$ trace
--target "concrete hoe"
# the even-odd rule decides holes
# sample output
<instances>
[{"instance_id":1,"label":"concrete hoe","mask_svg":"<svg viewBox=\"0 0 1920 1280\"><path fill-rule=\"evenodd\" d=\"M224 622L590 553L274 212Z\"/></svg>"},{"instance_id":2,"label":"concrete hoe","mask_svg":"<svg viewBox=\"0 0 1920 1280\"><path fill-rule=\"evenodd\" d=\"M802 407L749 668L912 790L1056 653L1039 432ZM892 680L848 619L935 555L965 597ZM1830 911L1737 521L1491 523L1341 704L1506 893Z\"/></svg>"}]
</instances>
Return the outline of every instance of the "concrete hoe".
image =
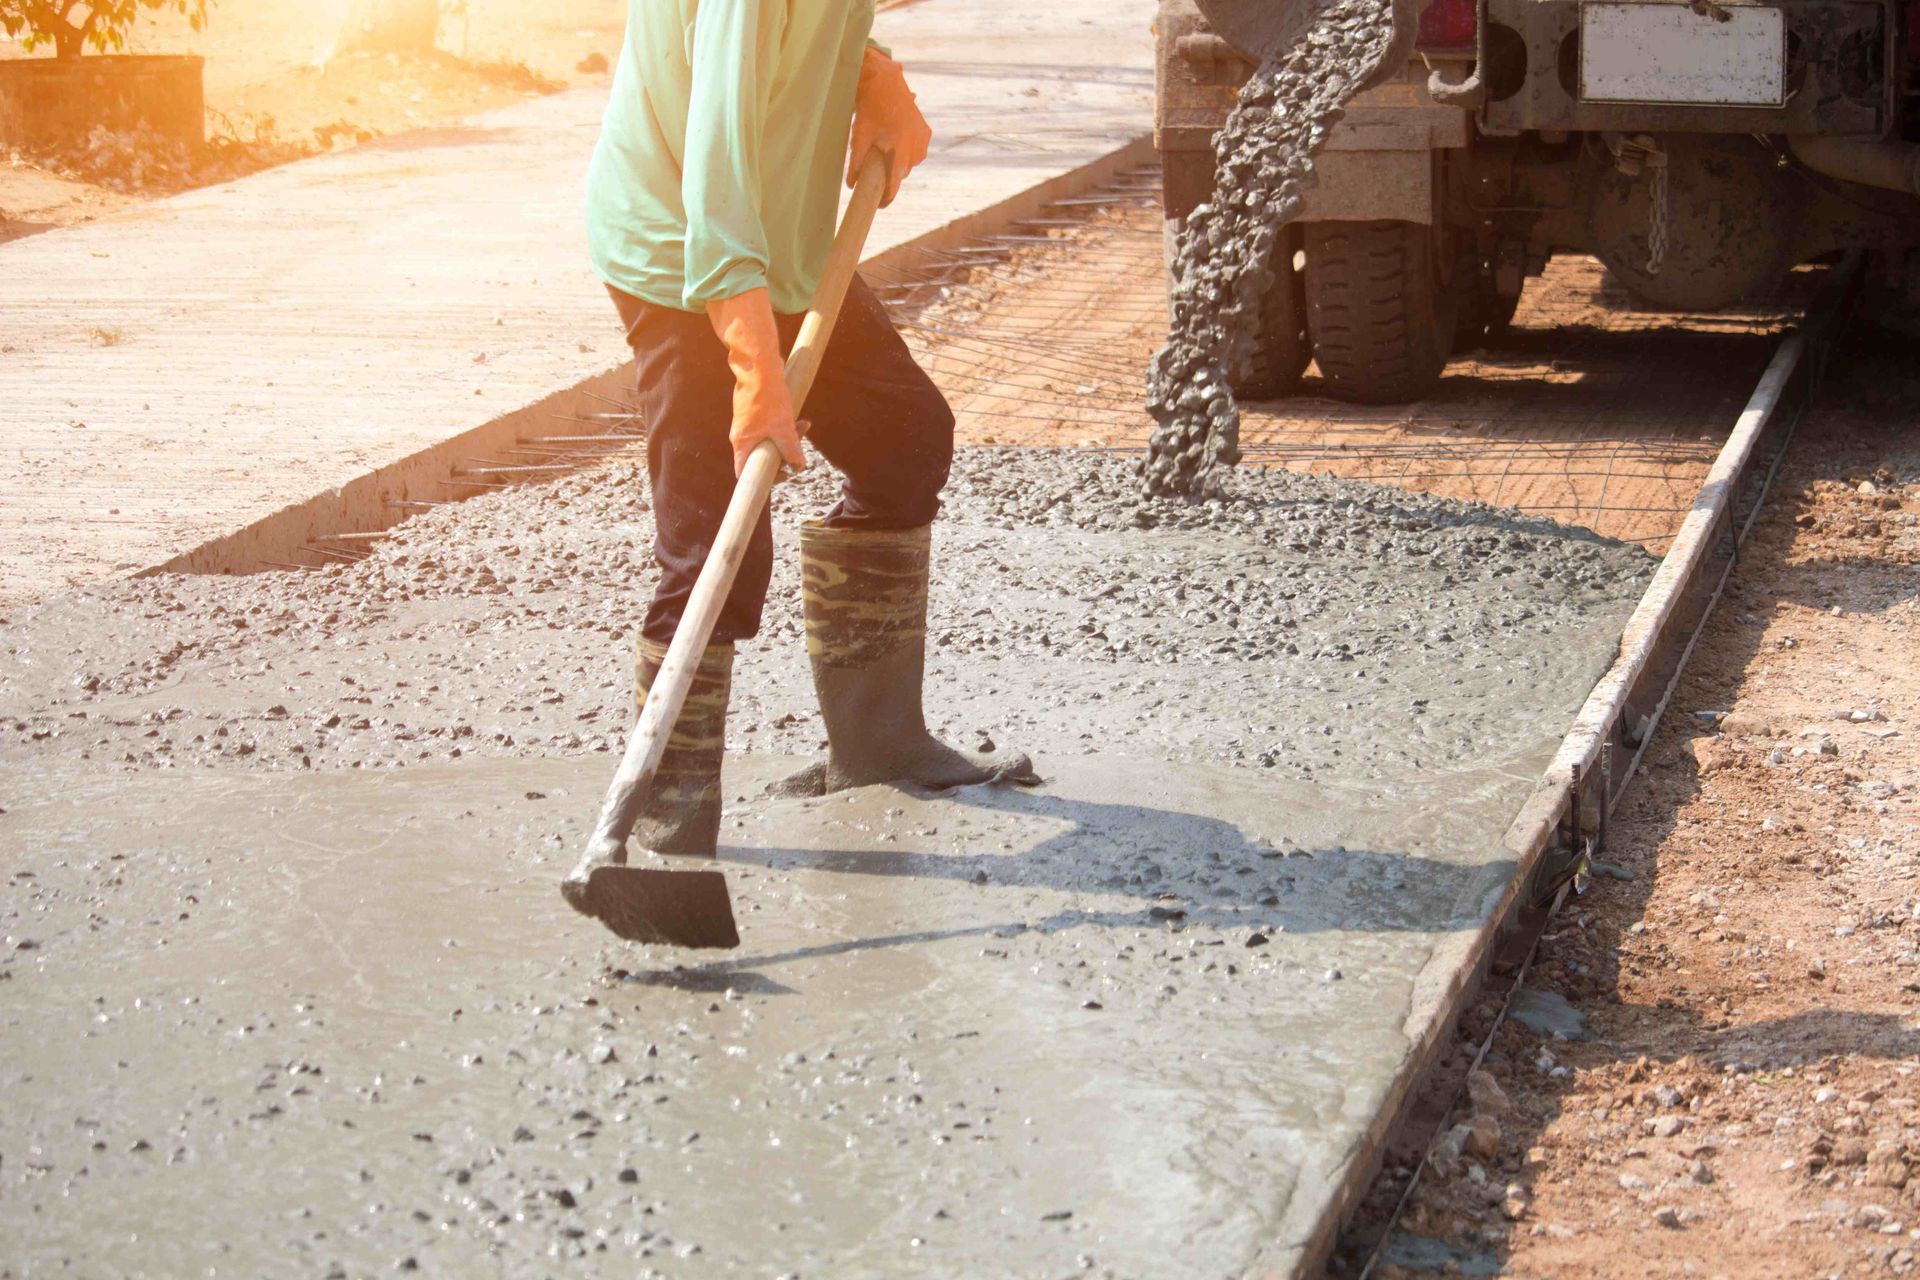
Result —
<instances>
[{"instance_id":1,"label":"concrete hoe","mask_svg":"<svg viewBox=\"0 0 1920 1280\"><path fill-rule=\"evenodd\" d=\"M625 866L627 843L720 612L734 582L750 536L780 474L782 462L777 446L764 441L752 452L733 493L720 530L628 742L585 854L560 885L564 898L577 910L598 919L618 936L633 941L698 948L737 948L739 937L723 872L716 870L681 871ZM786 379L796 412L804 406L885 188L886 162L876 154L864 162L817 290L786 363Z\"/></svg>"}]
</instances>

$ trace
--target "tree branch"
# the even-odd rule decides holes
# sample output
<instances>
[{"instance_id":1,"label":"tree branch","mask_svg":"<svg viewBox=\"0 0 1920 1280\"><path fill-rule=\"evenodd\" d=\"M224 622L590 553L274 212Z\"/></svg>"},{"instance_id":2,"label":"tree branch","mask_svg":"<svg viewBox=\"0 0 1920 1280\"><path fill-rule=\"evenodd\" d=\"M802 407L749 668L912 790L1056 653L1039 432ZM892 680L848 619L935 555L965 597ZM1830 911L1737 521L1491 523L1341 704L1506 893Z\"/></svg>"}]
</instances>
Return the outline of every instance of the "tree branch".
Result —
<instances>
[{"instance_id":1,"label":"tree branch","mask_svg":"<svg viewBox=\"0 0 1920 1280\"><path fill-rule=\"evenodd\" d=\"M70 21L69 15L82 0L63 0L56 10L50 11L50 20L45 24L51 28L57 57L79 56L84 50L84 31Z\"/></svg>"},{"instance_id":2,"label":"tree branch","mask_svg":"<svg viewBox=\"0 0 1920 1280\"><path fill-rule=\"evenodd\" d=\"M26 0L24 8L29 27L50 36L56 31L56 25L65 25L64 13L73 6L73 0L69 0L57 10L48 0Z\"/></svg>"},{"instance_id":3,"label":"tree branch","mask_svg":"<svg viewBox=\"0 0 1920 1280\"><path fill-rule=\"evenodd\" d=\"M124 48L127 35L143 9L175 11L186 17L195 31L204 29L209 0L0 0L0 11L5 11L4 28L11 33L24 24L28 48L51 42L60 58L82 56L89 44L98 49ZM74 21L73 14L84 7L87 15L83 21Z\"/></svg>"}]
</instances>

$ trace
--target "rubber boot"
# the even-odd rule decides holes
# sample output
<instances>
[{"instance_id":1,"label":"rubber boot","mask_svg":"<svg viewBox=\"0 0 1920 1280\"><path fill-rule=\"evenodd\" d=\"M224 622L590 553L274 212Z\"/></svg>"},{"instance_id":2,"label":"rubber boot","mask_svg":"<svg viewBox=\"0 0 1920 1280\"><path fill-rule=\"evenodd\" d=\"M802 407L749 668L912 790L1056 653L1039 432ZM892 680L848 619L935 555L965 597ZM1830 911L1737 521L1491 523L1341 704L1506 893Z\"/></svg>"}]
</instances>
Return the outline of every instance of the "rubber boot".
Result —
<instances>
[{"instance_id":1,"label":"rubber boot","mask_svg":"<svg viewBox=\"0 0 1920 1280\"><path fill-rule=\"evenodd\" d=\"M711 645L704 651L679 718L644 799L630 839L654 854L715 858L721 813L721 766L724 753L724 724L729 695L734 648L729 644ZM592 874L598 867L628 865L626 842L615 851L590 849L562 881L562 893L577 910L597 916L590 886ZM637 715L663 662L667 647L643 639L635 650L635 703Z\"/></svg>"},{"instance_id":2,"label":"rubber boot","mask_svg":"<svg viewBox=\"0 0 1920 1280\"><path fill-rule=\"evenodd\" d=\"M779 785L785 794L812 795L874 783L907 783L937 790L982 782L1039 783L1029 759L1020 754L963 754L932 737L925 725L922 702L931 526L902 530L837 529L813 521L801 533L803 604L808 650L829 741L829 757Z\"/></svg>"},{"instance_id":3,"label":"rubber boot","mask_svg":"<svg viewBox=\"0 0 1920 1280\"><path fill-rule=\"evenodd\" d=\"M706 647L632 835L640 846L656 854L715 858L721 818L721 775L734 648L730 642ZM635 708L638 715L665 658L666 646L642 639L636 650Z\"/></svg>"}]
</instances>

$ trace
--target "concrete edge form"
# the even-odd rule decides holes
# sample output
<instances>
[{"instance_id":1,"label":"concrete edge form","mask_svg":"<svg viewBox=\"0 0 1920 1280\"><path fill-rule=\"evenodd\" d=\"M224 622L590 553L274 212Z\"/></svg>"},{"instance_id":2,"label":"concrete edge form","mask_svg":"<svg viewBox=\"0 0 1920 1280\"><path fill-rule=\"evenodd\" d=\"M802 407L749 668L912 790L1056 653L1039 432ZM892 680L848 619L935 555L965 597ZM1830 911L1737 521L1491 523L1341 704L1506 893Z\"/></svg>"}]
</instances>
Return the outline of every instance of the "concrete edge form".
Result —
<instances>
[{"instance_id":1,"label":"concrete edge form","mask_svg":"<svg viewBox=\"0 0 1920 1280\"><path fill-rule=\"evenodd\" d=\"M583 397L601 404L623 402L628 365L623 363L358 477L133 573L137 578L158 573L233 574L257 572L298 562L310 541L345 532L376 532L401 522L415 504L443 502L449 498L448 480L463 457L511 448ZM1105 155L866 258L862 270L904 270L921 256L957 247L1036 216L1046 204L1075 196L1114 181L1121 173L1154 161L1151 136L1143 135Z\"/></svg>"},{"instance_id":2,"label":"concrete edge form","mask_svg":"<svg viewBox=\"0 0 1920 1280\"><path fill-rule=\"evenodd\" d=\"M1345 1161L1321 1218L1296 1245L1307 1265L1295 1275L1319 1274L1351 1212L1376 1176L1387 1147L1455 1024L1485 980L1498 946L1529 906L1559 905L1601 845L1608 813L1624 791L1728 577L1785 454L1795 423L1824 369L1827 344L1843 328L1859 297L1863 276L1859 254L1852 254L1837 267L1799 330L1782 339L1697 494L1677 535L1623 630L1619 654L1588 696L1535 791L1501 838L1512 859L1512 873L1476 913L1482 926L1442 941L1416 980L1406 1025L1407 1065L1391 1085L1386 1103ZM1263 1258L1248 1273L1253 1276L1280 1275L1280 1269Z\"/></svg>"},{"instance_id":3,"label":"concrete edge form","mask_svg":"<svg viewBox=\"0 0 1920 1280\"><path fill-rule=\"evenodd\" d=\"M1623 631L1620 655L1589 697L1536 792L1508 830L1504 843L1528 872L1557 841L1575 863L1599 847L1608 814L1631 779L1704 622L1717 600L1783 455L1799 413L1823 370L1825 348L1852 312L1863 280L1858 254L1839 265L1799 331L1784 338L1738 418L1646 592Z\"/></svg>"}]
</instances>

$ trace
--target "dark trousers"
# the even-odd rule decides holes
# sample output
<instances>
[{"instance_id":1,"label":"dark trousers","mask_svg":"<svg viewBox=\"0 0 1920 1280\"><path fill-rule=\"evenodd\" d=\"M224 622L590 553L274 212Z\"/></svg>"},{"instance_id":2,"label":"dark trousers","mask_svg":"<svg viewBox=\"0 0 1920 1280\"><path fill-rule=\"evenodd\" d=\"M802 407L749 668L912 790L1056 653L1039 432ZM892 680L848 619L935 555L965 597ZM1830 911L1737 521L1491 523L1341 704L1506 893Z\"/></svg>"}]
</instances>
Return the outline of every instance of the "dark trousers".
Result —
<instances>
[{"instance_id":1,"label":"dark trousers","mask_svg":"<svg viewBox=\"0 0 1920 1280\"><path fill-rule=\"evenodd\" d=\"M826 519L835 527L914 528L933 521L952 461L954 418L940 391L917 365L870 287L855 277L800 418L812 424L807 443L843 473L843 494ZM646 639L670 643L720 525L735 484L730 436L734 382L724 348L705 314L660 307L613 290L635 356L638 411L648 433L648 467L656 525L655 558L661 574L644 625ZM771 519L763 512L712 638L714 644L745 639L757 633L772 568ZM783 349L790 349L803 317L778 316Z\"/></svg>"}]
</instances>

